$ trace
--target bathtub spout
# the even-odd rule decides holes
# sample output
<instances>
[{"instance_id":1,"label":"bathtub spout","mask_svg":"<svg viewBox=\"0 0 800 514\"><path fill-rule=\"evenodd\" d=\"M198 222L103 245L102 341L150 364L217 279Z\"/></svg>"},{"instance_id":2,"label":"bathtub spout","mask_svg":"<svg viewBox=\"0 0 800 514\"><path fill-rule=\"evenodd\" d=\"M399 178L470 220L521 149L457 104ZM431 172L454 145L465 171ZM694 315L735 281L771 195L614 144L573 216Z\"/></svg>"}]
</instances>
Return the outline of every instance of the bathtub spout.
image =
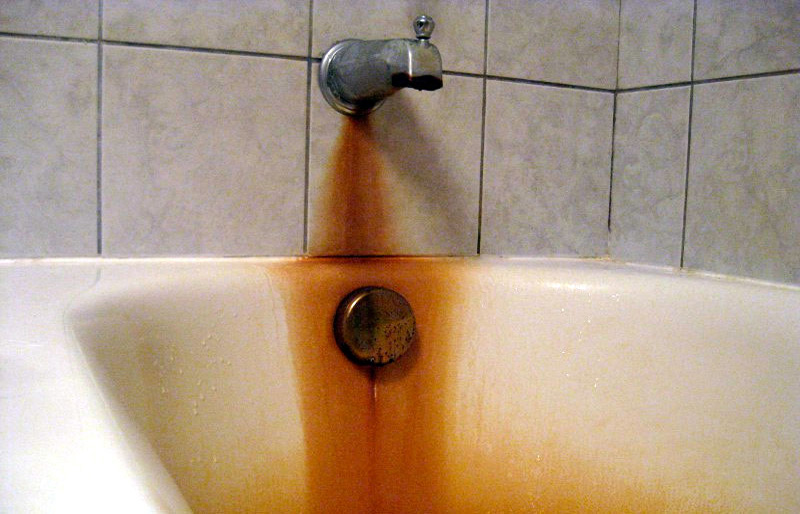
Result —
<instances>
[{"instance_id":1,"label":"bathtub spout","mask_svg":"<svg viewBox=\"0 0 800 514\"><path fill-rule=\"evenodd\" d=\"M442 64L439 50L429 40L435 24L432 18L422 15L413 22L417 39L373 40L369 41L352 39L339 42L329 49L324 56L320 67L319 84L325 98L332 107L343 114L354 115L364 115L378 108L386 98L402 88L433 91L442 87Z\"/></svg>"}]
</instances>

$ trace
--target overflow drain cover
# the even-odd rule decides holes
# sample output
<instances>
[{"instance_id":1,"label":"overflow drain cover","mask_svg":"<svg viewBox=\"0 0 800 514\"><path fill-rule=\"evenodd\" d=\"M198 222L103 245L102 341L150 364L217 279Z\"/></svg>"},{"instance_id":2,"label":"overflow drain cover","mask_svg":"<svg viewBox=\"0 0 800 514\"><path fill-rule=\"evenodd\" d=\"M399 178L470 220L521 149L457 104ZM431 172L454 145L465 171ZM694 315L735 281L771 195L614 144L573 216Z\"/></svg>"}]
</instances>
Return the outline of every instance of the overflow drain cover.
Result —
<instances>
[{"instance_id":1,"label":"overflow drain cover","mask_svg":"<svg viewBox=\"0 0 800 514\"><path fill-rule=\"evenodd\" d=\"M378 365L388 364L403 355L411 345L415 334L415 320L411 307L402 295L392 290L380 287L364 287L351 292L339 304L334 320L334 336L341 350L353 361L359 364Z\"/></svg>"}]
</instances>

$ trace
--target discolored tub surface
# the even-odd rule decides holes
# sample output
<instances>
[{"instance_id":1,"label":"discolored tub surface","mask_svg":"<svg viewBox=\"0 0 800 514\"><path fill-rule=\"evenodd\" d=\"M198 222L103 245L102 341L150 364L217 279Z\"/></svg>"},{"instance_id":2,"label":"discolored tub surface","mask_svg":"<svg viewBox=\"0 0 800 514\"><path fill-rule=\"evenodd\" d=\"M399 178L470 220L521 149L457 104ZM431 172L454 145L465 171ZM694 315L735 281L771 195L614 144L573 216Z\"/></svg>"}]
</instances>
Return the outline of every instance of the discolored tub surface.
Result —
<instances>
[{"instance_id":1,"label":"discolored tub surface","mask_svg":"<svg viewBox=\"0 0 800 514\"><path fill-rule=\"evenodd\" d=\"M93 379L77 395L103 394L107 416L82 420L108 427L109 458L131 478L131 494L155 511L236 512L338 512L766 511L800 509L800 373L800 289L597 262L545 259L432 258L226 259L84 260L71 264L93 280L72 288L61 304L62 347L79 349L75 363ZM394 363L378 368L355 365L337 348L332 328L337 305L349 292L368 285L393 289L407 298L416 318L416 336L410 350ZM48 267L5 266L0 274L33 277ZM67 480L68 472L49 475L55 487ZM30 280L30 287L46 288L47 280ZM8 317L0 334L10 334ZM7 292L3 305L15 305Z\"/></svg>"}]
</instances>

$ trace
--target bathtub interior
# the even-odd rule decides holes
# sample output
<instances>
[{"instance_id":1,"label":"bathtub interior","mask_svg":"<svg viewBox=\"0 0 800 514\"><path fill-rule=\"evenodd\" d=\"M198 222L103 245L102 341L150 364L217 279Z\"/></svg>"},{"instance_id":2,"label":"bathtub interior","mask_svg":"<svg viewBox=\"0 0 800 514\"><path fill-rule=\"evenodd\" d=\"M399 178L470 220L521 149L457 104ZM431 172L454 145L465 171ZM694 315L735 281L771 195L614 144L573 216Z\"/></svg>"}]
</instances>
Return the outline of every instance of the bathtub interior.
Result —
<instances>
[{"instance_id":1,"label":"bathtub interior","mask_svg":"<svg viewBox=\"0 0 800 514\"><path fill-rule=\"evenodd\" d=\"M800 427L800 293L797 289L584 261L489 259L286 259L106 265L97 284L74 304L65 320L124 437L134 467L150 478L154 499L170 496L169 476L188 507L196 512L299 511L395 512L448 511L666 511L797 510L800 506ZM351 290L367 285L385 286L404 294L414 309L419 333L410 352L392 365L372 370L351 364L337 349L330 326L338 301Z\"/></svg>"}]
</instances>

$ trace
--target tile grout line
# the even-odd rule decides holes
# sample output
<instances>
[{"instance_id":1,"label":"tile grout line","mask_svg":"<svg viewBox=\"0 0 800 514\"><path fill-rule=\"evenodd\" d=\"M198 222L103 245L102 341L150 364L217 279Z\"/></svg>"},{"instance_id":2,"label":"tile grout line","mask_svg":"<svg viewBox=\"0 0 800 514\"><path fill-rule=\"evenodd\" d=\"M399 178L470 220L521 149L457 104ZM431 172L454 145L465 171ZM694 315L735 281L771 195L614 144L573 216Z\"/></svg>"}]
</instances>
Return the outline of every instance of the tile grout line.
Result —
<instances>
[{"instance_id":1,"label":"tile grout line","mask_svg":"<svg viewBox=\"0 0 800 514\"><path fill-rule=\"evenodd\" d=\"M683 87L689 87L695 85L700 85L713 84L725 82L755 79L796 74L800 73L800 68L792 68L790 69L731 76L694 80L670 83L636 87L623 89L620 89L616 92L625 94Z\"/></svg>"},{"instance_id":2,"label":"tile grout line","mask_svg":"<svg viewBox=\"0 0 800 514\"><path fill-rule=\"evenodd\" d=\"M693 72L692 73L692 85L703 85L740 80L744 80L796 74L800 73L800 68L794 68L790 69L748 74L714 78L695 80Z\"/></svg>"},{"instance_id":3,"label":"tile grout line","mask_svg":"<svg viewBox=\"0 0 800 514\"><path fill-rule=\"evenodd\" d=\"M308 56L261 52L215 48L196 47L155 43L133 42L117 40L103 40L104 44L115 46L162 50L167 50L183 52L206 53L210 54L238 56L245 57L270 58L291 60L304 62L308 60Z\"/></svg>"},{"instance_id":4,"label":"tile grout line","mask_svg":"<svg viewBox=\"0 0 800 514\"><path fill-rule=\"evenodd\" d=\"M695 80L616 89L603 88L506 76L448 70L443 71L443 75L468 77L549 87L581 90L593 92L618 93L632 93L652 90L673 88L722 82L780 76L800 73L800 68L789 68L789 69ZM155 49L249 57L281 59L317 63L321 62L322 58L284 54L246 51L215 48L194 47L164 44L102 39L102 43L107 46L116 46L149 49ZM74 43L97 43L101 40L97 38L81 38L62 36L27 34L6 32L0 31L0 38L4 38Z\"/></svg>"},{"instance_id":5,"label":"tile grout line","mask_svg":"<svg viewBox=\"0 0 800 514\"><path fill-rule=\"evenodd\" d=\"M615 89L602 88L572 84L560 83L545 81L512 77L499 76L499 75L486 74L485 77L489 80L504 82L516 83L556 88L577 90L590 92L609 93L614 93ZM462 76L470 76L481 77L481 75L450 71L446 74Z\"/></svg>"},{"instance_id":6,"label":"tile grout line","mask_svg":"<svg viewBox=\"0 0 800 514\"><path fill-rule=\"evenodd\" d=\"M693 19L692 42L691 64L690 75L691 83L689 87L689 106L687 136L686 162L685 169L684 198L680 260L680 267L684 269L685 263L685 252L687 225L689 186L689 176L691 156L693 113L694 85L695 87L694 76L696 41L697 13L697 0L693 1Z\"/></svg>"},{"instance_id":7,"label":"tile grout line","mask_svg":"<svg viewBox=\"0 0 800 514\"><path fill-rule=\"evenodd\" d=\"M444 71L445 75L481 78L482 84L481 127L477 237L477 254L481 251L487 100L488 81L493 80L568 89L613 93L613 103L608 209L607 225L610 234L611 224L616 120L619 94L684 87L689 87L688 119L680 266L684 267L687 230L689 179L692 137L694 86L729 81L796 74L800 73L800 68L786 70L725 77L695 80L695 61L698 0L693 0L693 21L690 81L623 89L619 87L622 0L619 1L616 76L615 89L607 89L488 75L488 39L490 0L485 0L483 73L479 74L450 71ZM0 37L59 42L97 44L97 88L96 111L97 161L96 166L97 254L102 255L103 246L102 227L102 143L104 43L113 46L164 49L191 52L274 58L307 62L305 116L304 194L302 247L305 254L308 249L310 179L310 145L311 101L313 81L313 63L321 60L312 56L313 30L313 0L309 0L309 21L307 54L303 57L219 49L199 48L105 40L103 32L103 0L98 0L98 35L96 39L88 39L54 36L28 35L0 32ZM610 238L607 242L607 249L610 254Z\"/></svg>"},{"instance_id":8,"label":"tile grout line","mask_svg":"<svg viewBox=\"0 0 800 514\"><path fill-rule=\"evenodd\" d=\"M19 33L0 31L0 37L9 38L30 40L34 40L58 42L85 43L97 43L100 38L82 38L66 36L47 35L33 34Z\"/></svg>"},{"instance_id":9,"label":"tile grout line","mask_svg":"<svg viewBox=\"0 0 800 514\"><path fill-rule=\"evenodd\" d=\"M687 87L691 85L691 81L685 81L681 82L676 82L650 85L646 86L640 86L628 88L620 88L615 92L622 94L644 92L656 90L676 88L683 87Z\"/></svg>"},{"instance_id":10,"label":"tile grout line","mask_svg":"<svg viewBox=\"0 0 800 514\"><path fill-rule=\"evenodd\" d=\"M611 150L610 161L609 187L608 198L607 230L606 253L609 257L611 253L611 231L612 217L613 189L614 163L616 129L617 111L618 102L619 80L621 37L622 13L622 4L624 0L620 0L618 14L618 24L616 65L615 88L613 95L612 112Z\"/></svg>"},{"instance_id":11,"label":"tile grout line","mask_svg":"<svg viewBox=\"0 0 800 514\"><path fill-rule=\"evenodd\" d=\"M613 93L612 110L611 145L610 165L609 184L608 201L607 224L608 237L607 246L607 253L610 257L610 237L612 221L613 187L615 152L615 145L617 116L618 100L618 93Z\"/></svg>"},{"instance_id":12,"label":"tile grout line","mask_svg":"<svg viewBox=\"0 0 800 514\"><path fill-rule=\"evenodd\" d=\"M480 157L479 170L478 212L477 229L477 243L476 252L479 256L481 252L482 225L483 209L485 151L485 139L487 96L487 89L488 83L487 78L488 68L489 4L491 0L485 0L484 38L484 47L482 83L481 129Z\"/></svg>"},{"instance_id":13,"label":"tile grout line","mask_svg":"<svg viewBox=\"0 0 800 514\"><path fill-rule=\"evenodd\" d=\"M103 112L102 108L103 86L103 69L104 65L103 56L103 0L98 0L98 29L97 52L97 124L96 128L97 146L96 185L96 225L97 247L97 254L102 257L103 251L102 196L102 128Z\"/></svg>"},{"instance_id":14,"label":"tile grout line","mask_svg":"<svg viewBox=\"0 0 800 514\"><path fill-rule=\"evenodd\" d=\"M303 229L302 253L307 255L309 244L309 209L310 187L310 134L311 112L311 99L313 58L312 56L313 34L313 16L314 0L309 0L309 23L308 32L307 55L306 59L307 65L305 116L305 144L304 167Z\"/></svg>"}]
</instances>

